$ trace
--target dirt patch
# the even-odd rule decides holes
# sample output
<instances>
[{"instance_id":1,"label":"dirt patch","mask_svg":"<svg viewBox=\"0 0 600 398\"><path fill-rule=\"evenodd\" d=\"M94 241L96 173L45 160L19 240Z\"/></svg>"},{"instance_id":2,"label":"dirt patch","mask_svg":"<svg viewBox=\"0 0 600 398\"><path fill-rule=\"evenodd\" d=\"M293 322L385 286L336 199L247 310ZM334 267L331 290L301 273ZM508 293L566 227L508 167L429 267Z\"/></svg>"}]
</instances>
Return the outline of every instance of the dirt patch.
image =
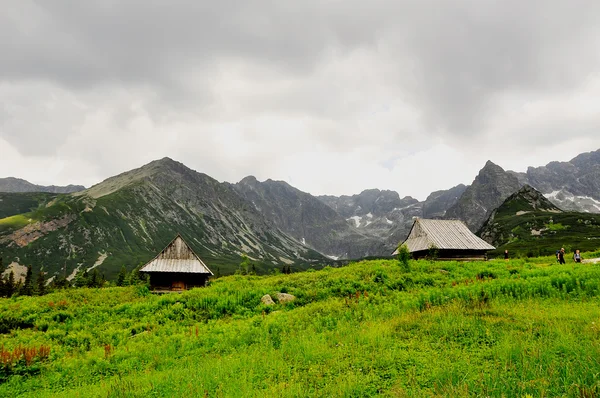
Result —
<instances>
[{"instance_id":1,"label":"dirt patch","mask_svg":"<svg viewBox=\"0 0 600 398\"><path fill-rule=\"evenodd\" d=\"M28 225L3 238L0 239L0 243L12 242L16 243L19 247L24 247L44 236L50 232L55 231L66 226L76 219L75 215L69 215L62 218L45 222L36 222Z\"/></svg>"}]
</instances>

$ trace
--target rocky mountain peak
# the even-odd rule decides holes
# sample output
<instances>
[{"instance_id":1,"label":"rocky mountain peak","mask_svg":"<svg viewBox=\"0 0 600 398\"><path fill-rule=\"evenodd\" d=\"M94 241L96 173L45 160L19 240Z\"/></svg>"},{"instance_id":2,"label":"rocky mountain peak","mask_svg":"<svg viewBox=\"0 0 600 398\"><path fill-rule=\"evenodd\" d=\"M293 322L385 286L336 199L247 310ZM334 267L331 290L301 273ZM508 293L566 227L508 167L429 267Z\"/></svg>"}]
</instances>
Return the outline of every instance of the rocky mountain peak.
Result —
<instances>
[{"instance_id":1,"label":"rocky mountain peak","mask_svg":"<svg viewBox=\"0 0 600 398\"><path fill-rule=\"evenodd\" d=\"M511 206L512 203L518 203L519 211L547 211L560 212L561 210L551 202L539 191L529 185L524 185L521 189L506 199L502 206Z\"/></svg>"},{"instance_id":2,"label":"rocky mountain peak","mask_svg":"<svg viewBox=\"0 0 600 398\"><path fill-rule=\"evenodd\" d=\"M463 220L472 231L477 231L483 224L491 212L493 210L502 204L510 195L519 190L521 185L517 177L490 161L488 161L479 173L473 182L464 192L456 204L451 207L445 214L445 218Z\"/></svg>"},{"instance_id":3,"label":"rocky mountain peak","mask_svg":"<svg viewBox=\"0 0 600 398\"><path fill-rule=\"evenodd\" d=\"M198 188L204 186L210 189L215 189L220 183L216 180L203 173L196 172L183 164L170 158L166 157L151 162L136 169L131 170L109 178L99 183L84 191L78 193L77 195L86 195L95 198L99 198L108 195L128 186L132 186L139 183L150 183L163 188L168 188L174 193L177 189L186 186L195 186Z\"/></svg>"}]
</instances>

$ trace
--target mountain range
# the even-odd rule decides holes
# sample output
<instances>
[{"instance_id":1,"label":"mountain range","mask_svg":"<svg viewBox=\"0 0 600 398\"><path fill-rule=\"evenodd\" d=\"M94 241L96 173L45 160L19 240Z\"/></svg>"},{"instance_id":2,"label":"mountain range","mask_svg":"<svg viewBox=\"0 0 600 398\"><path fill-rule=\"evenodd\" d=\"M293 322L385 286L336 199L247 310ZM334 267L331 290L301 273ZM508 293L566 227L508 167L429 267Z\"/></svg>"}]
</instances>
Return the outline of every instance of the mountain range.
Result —
<instances>
[{"instance_id":1,"label":"mountain range","mask_svg":"<svg viewBox=\"0 0 600 398\"><path fill-rule=\"evenodd\" d=\"M315 196L301 191L282 181L259 181L251 175L234 184L218 181L169 158L165 158L110 178L88 189L79 186L57 187L40 187L15 178L0 179L0 256L5 264L29 264L55 275L61 274L74 276L76 271L98 267L110 278L124 265L130 269L150 259L179 232L216 273L233 273L244 256L253 262L259 273L286 265L302 270L337 260L389 255L406 236L416 217L462 219L474 232L480 230L493 213L512 195L526 185L541 192L559 209L600 214L600 150L580 155L568 162L552 162L543 167L529 168L525 174L506 170L488 160L470 185L461 185L431 193L424 202L392 191L372 189L350 196Z\"/></svg>"},{"instance_id":2,"label":"mountain range","mask_svg":"<svg viewBox=\"0 0 600 398\"><path fill-rule=\"evenodd\" d=\"M84 190L86 187L79 185L57 186L46 186L36 185L22 179L13 177L8 177L6 178L0 178L0 192L11 193L39 192L54 193L72 193Z\"/></svg>"}]
</instances>

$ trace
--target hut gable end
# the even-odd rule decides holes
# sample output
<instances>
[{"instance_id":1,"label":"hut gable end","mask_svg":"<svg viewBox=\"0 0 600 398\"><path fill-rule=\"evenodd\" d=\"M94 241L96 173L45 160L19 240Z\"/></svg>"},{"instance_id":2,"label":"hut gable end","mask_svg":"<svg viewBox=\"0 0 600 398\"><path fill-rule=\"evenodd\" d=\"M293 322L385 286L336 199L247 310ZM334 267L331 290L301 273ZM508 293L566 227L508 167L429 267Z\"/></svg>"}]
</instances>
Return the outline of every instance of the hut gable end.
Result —
<instances>
[{"instance_id":1,"label":"hut gable end","mask_svg":"<svg viewBox=\"0 0 600 398\"><path fill-rule=\"evenodd\" d=\"M214 275L204 263L193 251L180 235L179 235L170 243L152 260L139 270L140 272L153 273L159 272L172 273L189 273Z\"/></svg>"},{"instance_id":2,"label":"hut gable end","mask_svg":"<svg viewBox=\"0 0 600 398\"><path fill-rule=\"evenodd\" d=\"M177 236L157 257L157 259L164 259L187 260L193 260L197 258L191 249L183 240L181 236Z\"/></svg>"}]
</instances>

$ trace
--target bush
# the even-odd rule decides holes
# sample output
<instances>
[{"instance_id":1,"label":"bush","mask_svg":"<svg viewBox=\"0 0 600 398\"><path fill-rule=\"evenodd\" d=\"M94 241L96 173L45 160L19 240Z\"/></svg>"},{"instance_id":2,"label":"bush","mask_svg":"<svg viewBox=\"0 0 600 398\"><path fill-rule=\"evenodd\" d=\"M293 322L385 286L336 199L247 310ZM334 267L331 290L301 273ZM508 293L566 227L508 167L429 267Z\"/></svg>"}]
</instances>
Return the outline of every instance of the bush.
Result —
<instances>
[{"instance_id":1,"label":"bush","mask_svg":"<svg viewBox=\"0 0 600 398\"><path fill-rule=\"evenodd\" d=\"M407 246L405 245L400 245L398 248L398 260L400 264L404 271L410 271L410 267L409 262L411 255Z\"/></svg>"}]
</instances>

